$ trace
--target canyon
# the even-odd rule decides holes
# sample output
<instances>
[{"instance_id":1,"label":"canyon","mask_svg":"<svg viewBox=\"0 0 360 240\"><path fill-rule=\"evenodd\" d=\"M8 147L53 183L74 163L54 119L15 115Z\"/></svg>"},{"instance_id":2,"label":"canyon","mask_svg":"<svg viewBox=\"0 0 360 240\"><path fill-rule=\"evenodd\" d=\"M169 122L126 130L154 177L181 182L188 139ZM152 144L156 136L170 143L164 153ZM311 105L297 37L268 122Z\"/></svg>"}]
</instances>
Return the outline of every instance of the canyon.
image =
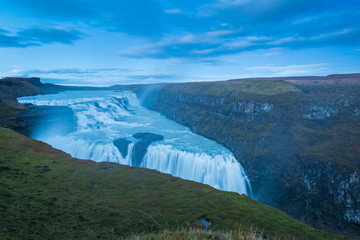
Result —
<instances>
[{"instance_id":1,"label":"canyon","mask_svg":"<svg viewBox=\"0 0 360 240\"><path fill-rule=\"evenodd\" d=\"M336 233L345 234L354 239L359 239L360 193L359 181L360 149L360 82L357 74L322 77L271 79L247 79L216 82L123 86L115 86L104 89L113 90L129 90L135 92L143 105L150 109L155 110L181 124L189 127L193 132L214 140L228 148L244 168L252 186L253 198L263 203L280 209L305 223L317 228ZM45 88L37 83L39 91L16 92L4 81L0 88L2 111L0 125L11 128L22 133L29 134L35 124L46 116L53 116L54 107L23 105L17 104L16 97L30 95L59 92L66 90L95 90L91 88L85 89L52 85ZM66 107L57 106L59 112L70 110ZM58 121L63 121L64 114L60 114Z\"/></svg>"}]
</instances>

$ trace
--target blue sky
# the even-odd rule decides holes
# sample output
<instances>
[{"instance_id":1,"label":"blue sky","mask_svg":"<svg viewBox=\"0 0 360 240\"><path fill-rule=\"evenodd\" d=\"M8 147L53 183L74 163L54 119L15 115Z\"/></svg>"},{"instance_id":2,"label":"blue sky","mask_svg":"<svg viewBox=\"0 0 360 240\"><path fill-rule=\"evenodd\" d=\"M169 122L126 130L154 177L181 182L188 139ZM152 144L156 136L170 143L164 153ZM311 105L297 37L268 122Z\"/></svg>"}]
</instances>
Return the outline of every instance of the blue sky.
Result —
<instances>
[{"instance_id":1,"label":"blue sky","mask_svg":"<svg viewBox=\"0 0 360 240\"><path fill-rule=\"evenodd\" d=\"M13 76L29 77L34 76L40 77L46 82L75 85L102 85L142 83L223 80L248 77L264 77L318 75L360 72L360 0L354 0L206 0L103 0L99 1L81 0L0 0L0 77Z\"/></svg>"}]
</instances>

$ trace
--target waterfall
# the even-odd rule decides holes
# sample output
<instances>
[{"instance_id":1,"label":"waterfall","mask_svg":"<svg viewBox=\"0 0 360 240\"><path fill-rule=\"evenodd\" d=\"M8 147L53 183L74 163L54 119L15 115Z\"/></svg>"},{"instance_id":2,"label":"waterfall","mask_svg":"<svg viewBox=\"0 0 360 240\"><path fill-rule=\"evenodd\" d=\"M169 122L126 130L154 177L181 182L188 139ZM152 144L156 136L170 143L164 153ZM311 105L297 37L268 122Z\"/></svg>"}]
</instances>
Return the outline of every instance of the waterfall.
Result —
<instances>
[{"instance_id":1,"label":"waterfall","mask_svg":"<svg viewBox=\"0 0 360 240\"><path fill-rule=\"evenodd\" d=\"M149 146L147 153L145 156L141 167L158 170L158 171L171 174L171 175L206 184L221 190L238 192L239 193L247 193L250 188L249 180L239 162L230 154L224 156L220 155L210 156L204 153L201 154L182 151L175 149L172 146L159 144L154 146Z\"/></svg>"},{"instance_id":2,"label":"waterfall","mask_svg":"<svg viewBox=\"0 0 360 240\"><path fill-rule=\"evenodd\" d=\"M29 103L40 106L68 106L73 110L76 123L76 131L63 135L55 135L47 130L47 126L38 126L41 130L39 134L34 137L70 154L75 158L113 162L130 166L138 166L153 169L185 179L207 184L218 189L251 195L251 188L249 180L240 164L229 150L215 142L193 133L187 128L168 119L156 112L147 109L141 106L135 94L128 92L102 91L78 91L76 92L66 92L57 94L18 98L20 103ZM116 146L113 141L120 139L121 146ZM126 155L120 151L127 150ZM153 140L150 136L156 136Z\"/></svg>"}]
</instances>

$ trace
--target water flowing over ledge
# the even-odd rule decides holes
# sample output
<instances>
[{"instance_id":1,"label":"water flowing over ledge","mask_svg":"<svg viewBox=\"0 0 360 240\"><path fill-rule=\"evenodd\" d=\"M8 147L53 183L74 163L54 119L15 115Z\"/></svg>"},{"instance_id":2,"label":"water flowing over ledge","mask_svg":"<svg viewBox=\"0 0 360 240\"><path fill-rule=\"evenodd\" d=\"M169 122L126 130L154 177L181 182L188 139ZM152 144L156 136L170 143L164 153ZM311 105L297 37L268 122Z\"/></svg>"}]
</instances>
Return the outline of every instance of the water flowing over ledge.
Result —
<instances>
[{"instance_id":1,"label":"water flowing over ledge","mask_svg":"<svg viewBox=\"0 0 360 240\"><path fill-rule=\"evenodd\" d=\"M192 153L175 149L169 145L161 145L150 146L141 166L146 168L159 170L159 171L190 180L207 184L221 190L232 191L240 193L248 193L246 188L249 181L243 169L233 156L229 155L224 156L220 155L210 156L206 154Z\"/></svg>"},{"instance_id":2,"label":"water flowing over ledge","mask_svg":"<svg viewBox=\"0 0 360 240\"><path fill-rule=\"evenodd\" d=\"M221 145L213 141L191 132L188 128L168 119L156 112L147 109L141 106L135 94L128 92L102 91L80 91L76 92L66 92L58 94L19 98L20 103L29 103L40 106L68 106L73 110L76 123L76 131L69 134L54 133L53 129L61 129L63 123L57 123L53 126L39 126L33 137L49 144L70 154L74 157L84 159L90 159L96 161L108 161L131 166L135 166L153 169L179 177L206 184L221 190L232 191L242 194L251 195L251 186L243 168L230 151ZM157 134L163 138L152 141L145 139L140 139L133 137L139 133ZM127 155L120 153L119 146L115 146L114 141L117 139L122 139L129 144L121 147L127 149Z\"/></svg>"}]
</instances>

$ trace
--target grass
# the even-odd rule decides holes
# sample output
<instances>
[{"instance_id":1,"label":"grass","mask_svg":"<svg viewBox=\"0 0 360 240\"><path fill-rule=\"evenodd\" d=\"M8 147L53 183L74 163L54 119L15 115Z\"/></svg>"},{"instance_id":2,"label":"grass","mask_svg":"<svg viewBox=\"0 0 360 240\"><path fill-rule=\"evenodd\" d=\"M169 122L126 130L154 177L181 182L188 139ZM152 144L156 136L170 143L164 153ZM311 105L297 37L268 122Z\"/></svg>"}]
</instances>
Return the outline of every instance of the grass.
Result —
<instances>
[{"instance_id":1,"label":"grass","mask_svg":"<svg viewBox=\"0 0 360 240\"><path fill-rule=\"evenodd\" d=\"M68 155L45 144L31 139L5 128L0 128L0 239L119 239L138 235L146 239L155 239L150 236L159 236L168 239L172 232L177 234L177 229L199 229L198 219L204 217L212 222L210 230L217 234L227 234L233 231L235 237L238 231L245 234L254 229L263 232L271 239L347 239L342 237L320 231L303 224L281 211L259 203L243 195L219 191L208 186L193 182L187 181L154 171L140 168L132 168L108 162L97 163L92 161L73 159ZM194 235L204 234L195 230Z\"/></svg>"},{"instance_id":2,"label":"grass","mask_svg":"<svg viewBox=\"0 0 360 240\"><path fill-rule=\"evenodd\" d=\"M0 98L0 110L1 108L0 115L0 119L2 118L13 117L20 113L25 111L26 110L26 106L18 103L19 102L8 100L1 100Z\"/></svg>"},{"instance_id":3,"label":"grass","mask_svg":"<svg viewBox=\"0 0 360 240\"><path fill-rule=\"evenodd\" d=\"M272 96L287 93L299 93L302 91L294 85L290 83L286 82L282 80L252 80L236 81L214 82L199 82L179 84L170 84L163 87L164 90L170 92L180 92L196 96L230 97L236 99L241 98L248 95L267 96Z\"/></svg>"},{"instance_id":4,"label":"grass","mask_svg":"<svg viewBox=\"0 0 360 240\"><path fill-rule=\"evenodd\" d=\"M133 235L127 238L129 240L182 240L186 239L188 240L205 239L228 240L261 240L268 236L256 230L252 231L243 231L239 230L227 231L206 231L198 229L180 229L182 230L170 231L166 230L162 232L157 233L139 234ZM278 240L281 238L273 237L272 240Z\"/></svg>"}]
</instances>

